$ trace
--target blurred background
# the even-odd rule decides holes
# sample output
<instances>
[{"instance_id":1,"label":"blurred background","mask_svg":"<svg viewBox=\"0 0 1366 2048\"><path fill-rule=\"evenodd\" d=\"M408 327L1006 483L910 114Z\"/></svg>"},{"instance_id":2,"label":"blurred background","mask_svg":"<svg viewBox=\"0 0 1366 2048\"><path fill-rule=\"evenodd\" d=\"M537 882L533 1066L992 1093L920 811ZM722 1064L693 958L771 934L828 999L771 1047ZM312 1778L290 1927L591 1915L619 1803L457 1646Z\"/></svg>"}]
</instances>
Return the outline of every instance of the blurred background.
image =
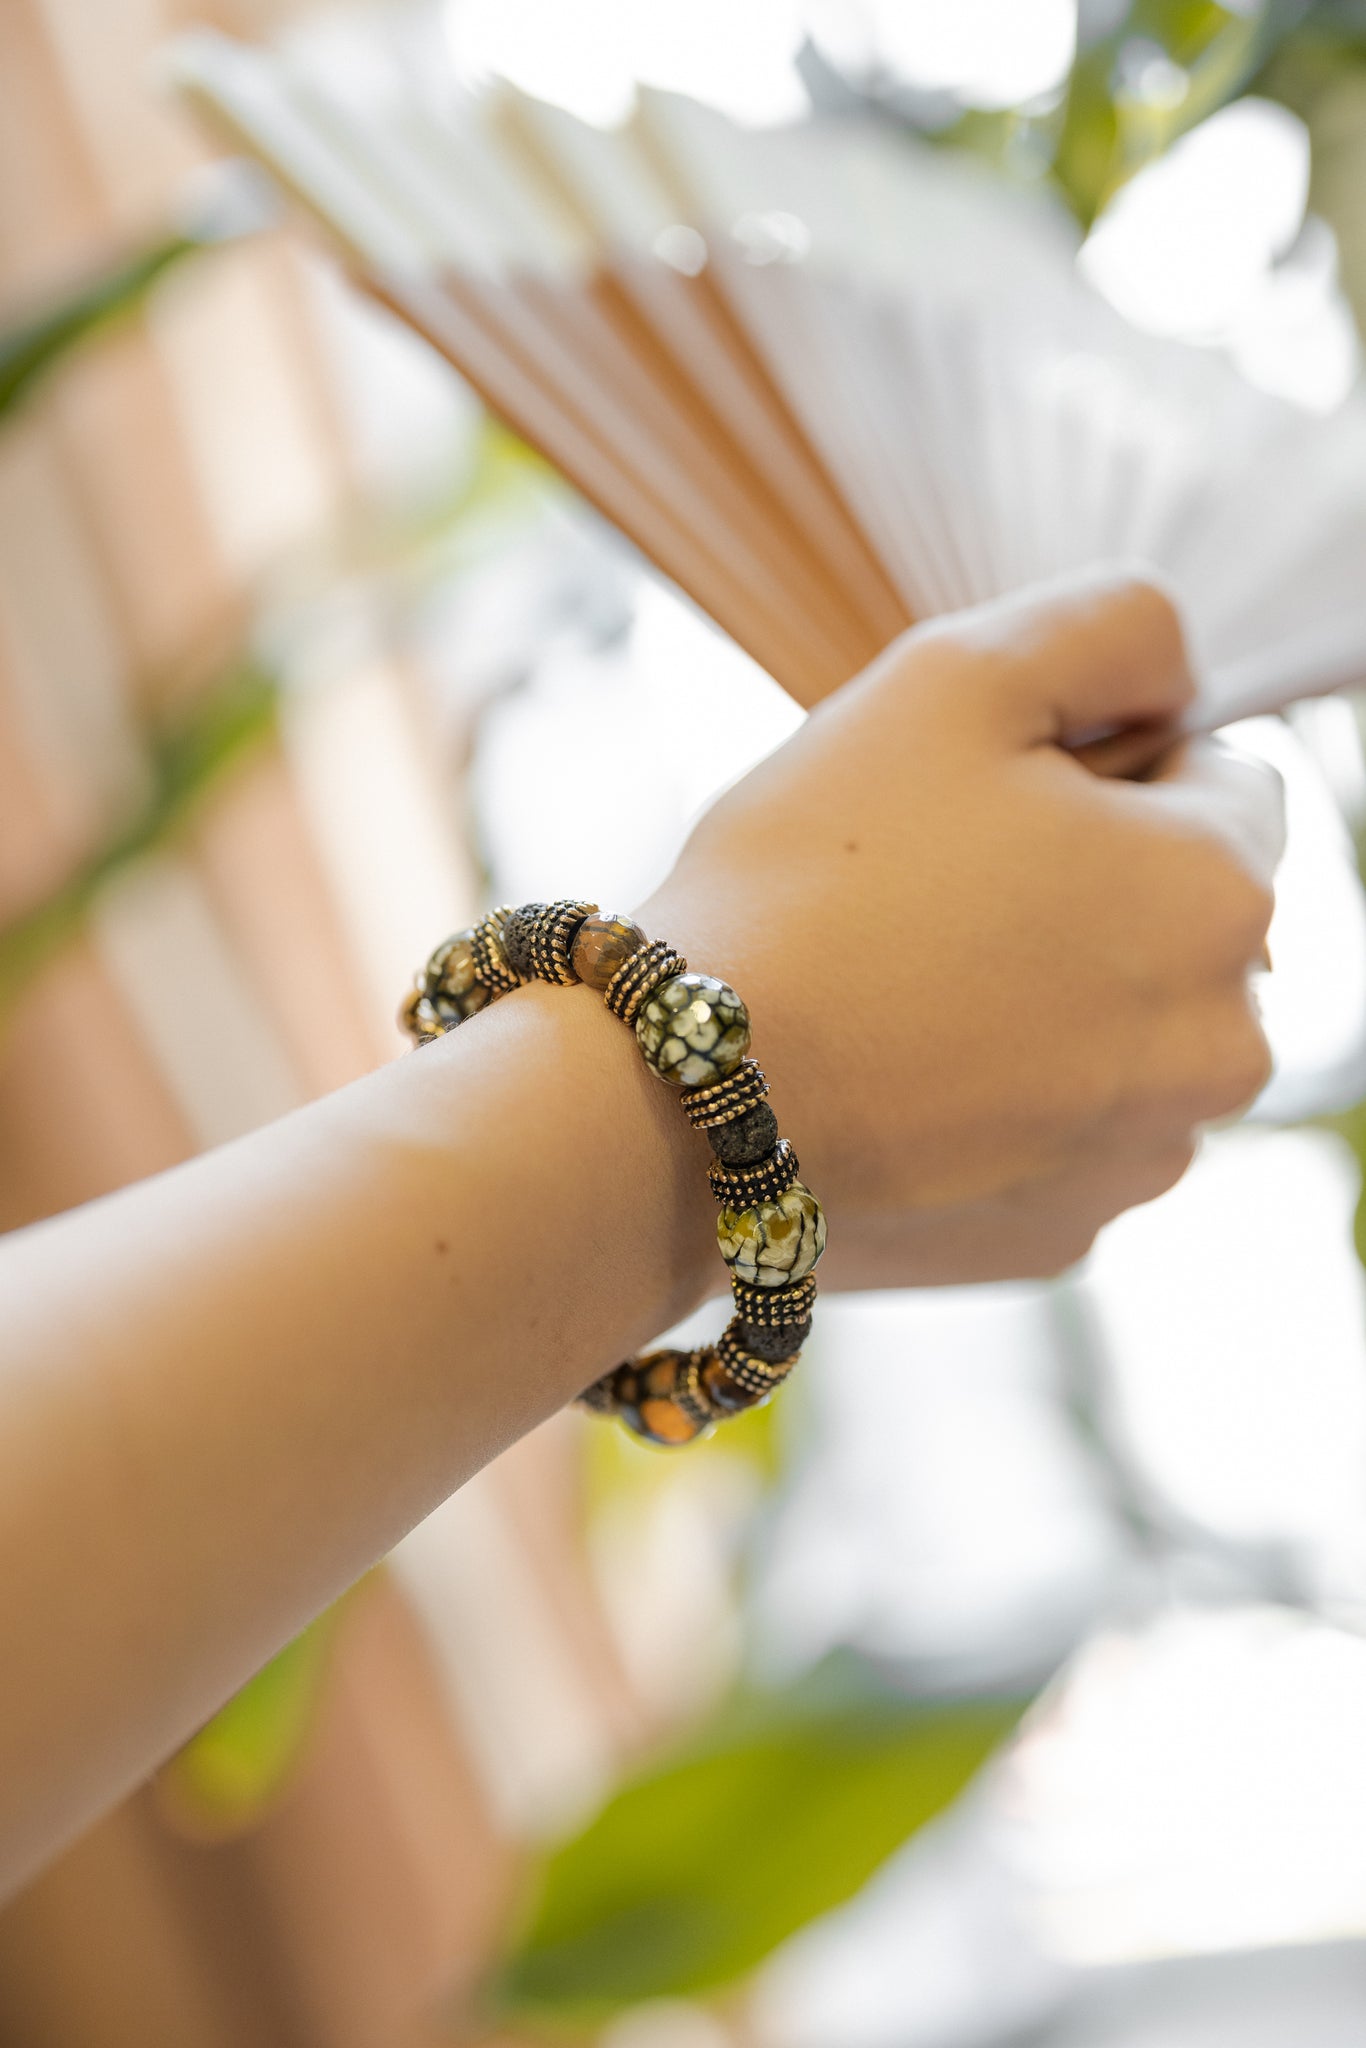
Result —
<instances>
[{"instance_id":1,"label":"blurred background","mask_svg":"<svg viewBox=\"0 0 1366 2048\"><path fill-rule=\"evenodd\" d=\"M557 1418L466 1488L259 1677L150 1784L0 1915L0 2041L22 2048L388 2048L566 2039L626 2048L1334 2048L1366 2037L1366 1332L1356 1219L1366 1114L1366 938L1357 850L1366 804L1359 704L1345 696L1239 729L1287 778L1291 825L1266 1002L1279 1073L1250 1121L1212 1136L1181 1187L1107 1231L1085 1269L1053 1285L827 1299L799 1386L695 1453L674 1460L573 1415ZM362 10L258 0L4 0L0 7L0 1218L7 1229L80 1202L252 1127L400 1052L393 1004L433 942L490 903L578 893L626 908L650 887L711 792L783 738L801 716L771 681L658 581L424 346L359 295L245 166L226 164L167 94L158 53L191 20L364 72L378 46L475 94L500 76L597 122L621 118L637 78L695 94L756 125L822 113L896 126L984 160L1074 221L1088 281L1136 326L1224 354L1248 380L1317 417L1357 405L1366 278L1366 7L1357 0L731 0L405 0ZM681 677L702 709L693 739L669 714ZM576 794L590 777L628 795L598 816Z\"/></svg>"}]
</instances>

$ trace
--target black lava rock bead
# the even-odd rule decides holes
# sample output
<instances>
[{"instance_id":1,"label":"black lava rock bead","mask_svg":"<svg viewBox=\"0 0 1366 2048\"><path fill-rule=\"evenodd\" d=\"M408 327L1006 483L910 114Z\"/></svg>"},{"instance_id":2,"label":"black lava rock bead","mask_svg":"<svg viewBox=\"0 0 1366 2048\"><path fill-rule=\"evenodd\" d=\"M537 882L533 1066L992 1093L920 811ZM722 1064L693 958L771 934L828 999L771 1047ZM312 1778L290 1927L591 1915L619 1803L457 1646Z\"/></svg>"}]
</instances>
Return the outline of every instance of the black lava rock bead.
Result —
<instances>
[{"instance_id":1,"label":"black lava rock bead","mask_svg":"<svg viewBox=\"0 0 1366 2048\"><path fill-rule=\"evenodd\" d=\"M715 1157L727 1166L744 1166L754 1164L763 1159L772 1151L778 1137L778 1125L773 1112L767 1102L760 1102L734 1121L714 1126L707 1130L707 1136Z\"/></svg>"},{"instance_id":2,"label":"black lava rock bead","mask_svg":"<svg viewBox=\"0 0 1366 2048\"><path fill-rule=\"evenodd\" d=\"M812 1327L811 1318L799 1324L772 1328L743 1323L738 1333L745 1350L753 1356L774 1364L780 1363L797 1353L809 1337Z\"/></svg>"}]
</instances>

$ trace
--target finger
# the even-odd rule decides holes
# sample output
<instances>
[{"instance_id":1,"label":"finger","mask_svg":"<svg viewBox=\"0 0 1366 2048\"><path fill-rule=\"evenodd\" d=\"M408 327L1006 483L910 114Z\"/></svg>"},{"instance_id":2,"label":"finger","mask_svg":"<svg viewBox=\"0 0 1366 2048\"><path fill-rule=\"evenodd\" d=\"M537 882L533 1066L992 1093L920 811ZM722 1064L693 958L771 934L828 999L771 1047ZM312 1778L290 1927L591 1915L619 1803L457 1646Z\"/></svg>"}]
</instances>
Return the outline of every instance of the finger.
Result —
<instances>
[{"instance_id":1,"label":"finger","mask_svg":"<svg viewBox=\"0 0 1366 2048\"><path fill-rule=\"evenodd\" d=\"M1158 762L1144 784L1160 801L1219 835L1253 875L1268 886L1285 849L1284 783L1278 771L1268 763L1216 739L1198 739L1182 743Z\"/></svg>"},{"instance_id":2,"label":"finger","mask_svg":"<svg viewBox=\"0 0 1366 2048\"><path fill-rule=\"evenodd\" d=\"M1085 744L1130 726L1157 727L1174 721L1194 697L1194 689L1180 619L1171 596L1151 572L1123 565L1099 566L921 627L893 651L928 676L938 671L953 688L973 687L1014 744Z\"/></svg>"},{"instance_id":3,"label":"finger","mask_svg":"<svg viewBox=\"0 0 1366 2048\"><path fill-rule=\"evenodd\" d=\"M1156 765L1181 739L1181 730L1171 719L1134 725L1104 738L1075 745L1070 749L1078 762L1100 777L1120 779L1135 779L1149 776Z\"/></svg>"}]
</instances>

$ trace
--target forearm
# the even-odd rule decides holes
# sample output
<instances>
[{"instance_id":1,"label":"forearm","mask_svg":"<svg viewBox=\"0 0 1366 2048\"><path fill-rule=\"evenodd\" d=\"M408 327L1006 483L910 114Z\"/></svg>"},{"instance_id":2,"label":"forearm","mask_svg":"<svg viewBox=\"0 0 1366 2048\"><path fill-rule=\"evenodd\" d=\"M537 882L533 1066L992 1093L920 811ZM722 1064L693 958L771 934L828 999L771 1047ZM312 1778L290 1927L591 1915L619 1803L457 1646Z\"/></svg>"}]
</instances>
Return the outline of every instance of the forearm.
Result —
<instances>
[{"instance_id":1,"label":"forearm","mask_svg":"<svg viewBox=\"0 0 1366 2048\"><path fill-rule=\"evenodd\" d=\"M8 1241L0 1252L6 1330L0 1384L0 1885L22 1874L168 1752L307 1619L479 1466L696 1302L713 1279L712 1219L699 1145L625 1033L588 992L526 988L448 1039L221 1153Z\"/></svg>"}]
</instances>

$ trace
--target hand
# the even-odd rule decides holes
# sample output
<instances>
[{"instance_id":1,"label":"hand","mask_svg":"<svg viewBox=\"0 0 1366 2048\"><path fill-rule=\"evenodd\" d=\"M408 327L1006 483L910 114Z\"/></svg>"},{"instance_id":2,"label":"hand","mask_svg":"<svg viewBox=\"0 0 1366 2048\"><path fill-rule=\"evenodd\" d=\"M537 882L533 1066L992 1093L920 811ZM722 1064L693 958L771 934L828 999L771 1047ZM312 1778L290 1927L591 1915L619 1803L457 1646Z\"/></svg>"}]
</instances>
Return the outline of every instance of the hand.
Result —
<instances>
[{"instance_id":1,"label":"hand","mask_svg":"<svg viewBox=\"0 0 1366 2048\"><path fill-rule=\"evenodd\" d=\"M1106 570L912 630L713 807L640 919L745 996L778 1114L829 1219L826 1283L862 1287L1048 1275L1076 1261L1106 1220L1170 1188L1189 1164L1200 1126L1242 1108L1265 1086L1271 1063L1248 983L1263 949L1283 832L1278 778L1211 740L1174 743L1140 783L1095 776L1067 748L1119 727L1175 730L1193 691L1178 619L1165 593L1140 575Z\"/></svg>"}]
</instances>

